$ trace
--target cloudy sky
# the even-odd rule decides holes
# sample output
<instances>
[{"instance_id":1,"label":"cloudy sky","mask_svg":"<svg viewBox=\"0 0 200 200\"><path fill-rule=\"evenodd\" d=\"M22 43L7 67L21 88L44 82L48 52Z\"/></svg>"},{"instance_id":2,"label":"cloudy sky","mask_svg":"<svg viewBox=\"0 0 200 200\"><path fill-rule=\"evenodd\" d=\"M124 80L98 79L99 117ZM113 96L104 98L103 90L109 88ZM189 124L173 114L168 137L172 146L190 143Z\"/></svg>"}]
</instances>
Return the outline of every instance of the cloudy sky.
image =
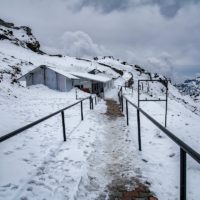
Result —
<instances>
[{"instance_id":1,"label":"cloudy sky","mask_svg":"<svg viewBox=\"0 0 200 200\"><path fill-rule=\"evenodd\" d=\"M114 57L123 59L133 64L139 64L151 71L160 72L171 77L175 80L179 81L188 77L200 74L200 0L0 0L0 18L16 23L16 25L26 25L32 27L33 32L41 43L43 49L53 53L60 53L73 56L85 57L107 55L113 55Z\"/></svg>"}]
</instances>

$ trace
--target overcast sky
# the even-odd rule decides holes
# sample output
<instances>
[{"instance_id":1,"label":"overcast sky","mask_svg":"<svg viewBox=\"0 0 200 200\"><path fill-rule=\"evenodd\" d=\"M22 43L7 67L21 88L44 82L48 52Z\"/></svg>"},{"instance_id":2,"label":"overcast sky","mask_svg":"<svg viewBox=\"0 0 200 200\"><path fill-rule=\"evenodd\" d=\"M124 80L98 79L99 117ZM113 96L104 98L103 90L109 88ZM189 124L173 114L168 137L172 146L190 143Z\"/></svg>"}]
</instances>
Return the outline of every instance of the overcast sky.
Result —
<instances>
[{"instance_id":1,"label":"overcast sky","mask_svg":"<svg viewBox=\"0 0 200 200\"><path fill-rule=\"evenodd\" d=\"M134 64L138 64L144 66L149 70L165 74L177 80L181 80L187 77L197 75L200 71L200 0L0 0L0 18L16 23L16 25L26 25L31 27L34 33L40 42L44 50L55 53L61 53L67 55L83 57L93 56L112 55L117 58L120 58Z\"/></svg>"}]
</instances>

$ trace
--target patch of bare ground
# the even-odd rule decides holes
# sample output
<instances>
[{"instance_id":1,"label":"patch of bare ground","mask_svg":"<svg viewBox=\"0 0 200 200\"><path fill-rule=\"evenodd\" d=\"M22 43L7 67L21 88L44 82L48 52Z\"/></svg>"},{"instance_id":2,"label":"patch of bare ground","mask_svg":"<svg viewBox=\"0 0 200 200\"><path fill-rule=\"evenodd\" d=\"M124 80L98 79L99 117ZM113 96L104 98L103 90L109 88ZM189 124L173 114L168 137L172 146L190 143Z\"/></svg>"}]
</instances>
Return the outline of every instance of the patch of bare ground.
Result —
<instances>
[{"instance_id":1,"label":"patch of bare ground","mask_svg":"<svg viewBox=\"0 0 200 200\"><path fill-rule=\"evenodd\" d=\"M148 182L144 184L140 183L140 182L138 179L134 178L130 179L130 178L125 179L125 178L123 179L117 179L112 181L107 187L107 192L108 194L106 198L108 200L158 200L155 196L149 189L149 184ZM99 198L102 199L104 198Z\"/></svg>"},{"instance_id":2,"label":"patch of bare ground","mask_svg":"<svg viewBox=\"0 0 200 200\"><path fill-rule=\"evenodd\" d=\"M121 111L120 105L114 100L110 99L106 99L107 110L105 114L113 118L120 117L124 117L124 115Z\"/></svg>"}]
</instances>

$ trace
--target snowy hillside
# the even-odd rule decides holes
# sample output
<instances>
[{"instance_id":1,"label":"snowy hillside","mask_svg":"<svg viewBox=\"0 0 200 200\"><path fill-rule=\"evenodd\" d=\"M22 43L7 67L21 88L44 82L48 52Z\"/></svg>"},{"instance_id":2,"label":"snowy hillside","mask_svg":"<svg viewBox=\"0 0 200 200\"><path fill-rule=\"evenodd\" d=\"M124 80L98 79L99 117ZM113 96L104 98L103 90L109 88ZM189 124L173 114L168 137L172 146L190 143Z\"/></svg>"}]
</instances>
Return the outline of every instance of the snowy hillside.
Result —
<instances>
[{"instance_id":1,"label":"snowy hillside","mask_svg":"<svg viewBox=\"0 0 200 200\"><path fill-rule=\"evenodd\" d=\"M41 124L14 137L0 145L0 199L4 200L15 199L19 200L40 199L79 199L83 200L96 199L109 199L107 193L113 180L130 179L134 176L149 187L160 200L175 200L178 195L178 188L179 150L175 144L142 116L142 139L144 151L138 153L137 142L136 110L130 107L130 118L131 124L128 128L123 114L113 118L105 114L109 102L102 99L95 107L93 111L89 110L89 102L84 102L84 121L80 122L80 106L74 107L65 113L67 140L66 144L62 142L62 131L60 115L50 119ZM122 91L132 102L137 102L137 81L143 79L152 79L165 80L165 76L150 73L136 64L132 65L110 56L97 57L91 60L59 55L50 55L40 50L40 45L28 27L17 27L13 24L0 20L0 136L4 135L57 110L76 102L76 90L74 89L67 93L52 90L43 85L25 87L17 79L40 65L46 65L59 68L67 72L88 72L96 68L104 75L114 79L114 87L106 93L105 99L111 99L118 100L117 96L118 88L128 82L133 83L133 92L129 89ZM193 148L199 152L200 133L199 135L200 106L198 101L194 101L190 96L184 96L169 82L168 128ZM190 176L188 189L191 200L197 200L200 195L198 190L199 180L199 166L192 160L188 166ZM153 99L165 98L165 88L162 83L144 84L141 97ZM165 106L162 102L142 103L141 107L161 123L163 123ZM78 90L78 98L88 97L89 94ZM187 82L193 86L193 82Z\"/></svg>"},{"instance_id":2,"label":"snowy hillside","mask_svg":"<svg viewBox=\"0 0 200 200\"><path fill-rule=\"evenodd\" d=\"M183 95L188 95L190 96L195 100L193 101L200 102L200 77L195 77L197 78L185 80L184 83L179 84L175 85Z\"/></svg>"}]
</instances>

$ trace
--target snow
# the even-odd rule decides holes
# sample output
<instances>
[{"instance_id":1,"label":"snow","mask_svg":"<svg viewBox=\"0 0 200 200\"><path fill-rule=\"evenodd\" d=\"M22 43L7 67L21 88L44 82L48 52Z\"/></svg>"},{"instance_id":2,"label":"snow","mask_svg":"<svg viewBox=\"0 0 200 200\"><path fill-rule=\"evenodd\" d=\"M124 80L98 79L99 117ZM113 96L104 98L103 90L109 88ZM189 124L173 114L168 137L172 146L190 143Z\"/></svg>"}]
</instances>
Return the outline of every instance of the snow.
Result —
<instances>
[{"instance_id":1,"label":"snow","mask_svg":"<svg viewBox=\"0 0 200 200\"><path fill-rule=\"evenodd\" d=\"M91 80L97 81L105 83L109 81L111 81L111 79L107 77L98 75L95 74L95 75L87 73L73 72L71 72L72 74L79 77L84 78Z\"/></svg>"},{"instance_id":2,"label":"snow","mask_svg":"<svg viewBox=\"0 0 200 200\"><path fill-rule=\"evenodd\" d=\"M142 145L142 151L140 154L141 159L144 159L148 161L147 163L143 162L137 160L138 165L144 177L148 178L151 183L151 189L156 192L159 199L178 199L179 195L179 165L180 155L178 146L141 114L141 123ZM200 137L198 133L200 128L200 124L199 123L200 117L196 115L181 104L170 98L168 104L169 105L168 112L168 119L167 128L178 137L198 152L200 153L199 143L200 141ZM200 166L188 156L188 165L187 169L188 177L187 183L188 189L188 199L192 199L195 200L199 198L200 194L198 187L194 187L200 178L198 171L200 170ZM164 125L164 115L165 103L151 102L141 103L141 108L156 119L159 122ZM129 129L135 136L133 145L138 146L137 141L137 132L132 131L137 129L136 109L129 105L129 118L130 124ZM126 97L137 105L136 92L129 94L132 92L124 92L128 93Z\"/></svg>"},{"instance_id":3,"label":"snow","mask_svg":"<svg viewBox=\"0 0 200 200\"><path fill-rule=\"evenodd\" d=\"M60 74L65 76L66 77L70 79L80 79L78 77L74 76L71 74L61 69L57 69L56 67L46 66L45 67L50 69ZM20 80L24 80L24 77L28 74L32 72L38 68L42 66L40 66L30 71L18 79L18 80L22 81Z\"/></svg>"},{"instance_id":4,"label":"snow","mask_svg":"<svg viewBox=\"0 0 200 200\"><path fill-rule=\"evenodd\" d=\"M36 86L31 86L27 89L28 88L23 88L19 89L18 87L11 88L15 91L9 95L4 96L10 88L5 88L1 90L0 116L4 116L0 122L0 136L6 133L8 133L25 125L54 112L71 104L75 102L76 92L74 88L70 93L62 93L57 91L51 90L45 86L41 85L34 85ZM85 97L89 95L84 94L80 91L78 91L78 95Z\"/></svg>"},{"instance_id":5,"label":"snow","mask_svg":"<svg viewBox=\"0 0 200 200\"><path fill-rule=\"evenodd\" d=\"M137 134L137 117L135 108L129 106L130 125L126 127L126 117L112 119L105 115L106 109L105 100L100 100L93 110L89 110L89 100L83 103L84 121L81 121L80 110L80 104L65 111L65 117L67 141L63 142L62 124L60 114L0 144L0 199L4 200L17 199L23 200L40 199L77 199L86 200L102 198L106 200L108 186L113 180L137 178L143 183L148 181L151 189L160 200L174 200L179 198L179 162L180 158L178 146L141 114L142 153L138 151ZM4 135L38 119L76 102L76 90L74 89L67 93L52 90L43 85L37 85L26 88L16 84L11 84L11 74L14 66L18 66L22 71L16 74L16 78L42 65L48 65L67 74L73 71L77 76L81 74L93 80L105 81L120 75L111 69L94 62L88 62L65 56L61 58L45 55L40 55L19 46L15 46L7 41L0 41L0 72L3 77L0 83L0 136ZM183 96L169 83L168 121L167 128L191 147L200 153L199 116L200 106L189 97ZM122 64L118 61L107 58L98 61L112 66L123 71L125 75L114 81L115 88L106 91L105 98L117 99L118 86L123 85L130 76L130 71L133 75L135 83L140 79L149 78L147 74L141 74L135 70L133 66ZM200 173L199 175L200 166L188 156L187 161L187 172L188 200L198 200L200 195L199 187ZM141 102L141 107L162 124L164 124L164 114L165 106L164 102ZM141 98L165 98L162 85L158 83L150 84L150 90L148 93L146 84L141 92ZM123 90L124 94L133 102L137 103L137 83L132 90ZM104 72L106 76L91 75L86 72L96 68ZM77 89L79 99L90 95Z\"/></svg>"},{"instance_id":6,"label":"snow","mask_svg":"<svg viewBox=\"0 0 200 200\"><path fill-rule=\"evenodd\" d=\"M63 75L68 78L71 79L80 79L78 77L74 76L71 74L66 72L66 71L59 69L58 69L54 67L48 67L50 66L46 67L49 68L55 71L56 72L57 72L62 75Z\"/></svg>"},{"instance_id":7,"label":"snow","mask_svg":"<svg viewBox=\"0 0 200 200\"><path fill-rule=\"evenodd\" d=\"M67 142L62 142L62 136L61 117L57 116L7 141L0 146L1 150L0 158L2 162L0 169L0 199L89 199L93 199L106 195L106 186L113 180L123 177L127 179L133 177L137 177L143 182L147 181L151 183L150 189L162 200L171 200L178 199L179 193L179 149L167 136L162 133L150 122L141 115L142 133L142 152L138 152L137 135L137 126L136 113L135 109L129 106L130 121L130 126L127 127L125 118L110 119L104 115L106 108L105 102L101 100L92 112L87 101L84 105L84 121L80 122L80 106L75 107L70 110L65 112L65 116L67 133ZM30 120L30 116L37 118L50 112L49 108L53 111L66 105L66 99L68 103L75 100L74 90L66 94L50 90L42 86L34 86L29 89L33 99L26 99L26 109L19 107L25 102L24 98L18 99L10 109L16 108L14 113L18 113L21 108L22 122L25 118ZM199 127L199 117L171 98L169 103L168 128L178 136L193 147L200 151L198 144L200 140L198 133ZM197 200L200 194L198 188L193 186L200 180L198 171L200 168L194 161L188 158L188 191L190 199ZM164 120L164 105L160 103L143 104L143 109L154 116L162 124ZM117 98L117 90L113 89L106 94L106 98ZM133 94L127 90L127 97L135 101L136 90ZM42 97L35 95L40 90L44 91L44 96ZM27 109L33 107L37 108L28 113ZM85 95L79 92L79 96ZM47 98L48 93L51 98Z\"/></svg>"}]
</instances>

